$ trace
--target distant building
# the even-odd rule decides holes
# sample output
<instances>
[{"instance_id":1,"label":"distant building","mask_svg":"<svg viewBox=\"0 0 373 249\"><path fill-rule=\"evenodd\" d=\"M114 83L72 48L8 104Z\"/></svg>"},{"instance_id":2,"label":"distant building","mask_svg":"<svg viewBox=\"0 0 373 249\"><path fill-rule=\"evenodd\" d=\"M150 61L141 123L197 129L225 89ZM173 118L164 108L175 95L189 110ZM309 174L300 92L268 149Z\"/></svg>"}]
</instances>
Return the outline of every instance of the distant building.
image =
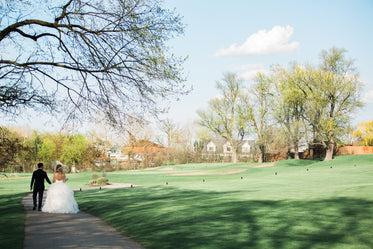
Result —
<instances>
[{"instance_id":1,"label":"distant building","mask_svg":"<svg viewBox=\"0 0 373 249\"><path fill-rule=\"evenodd\" d=\"M164 147L160 145L147 140L141 140L134 143L125 145L125 146L119 149L113 150L108 152L108 156L111 162L111 164L115 164L123 166L134 165L155 165L154 161L158 154L163 154L167 153L168 148Z\"/></svg>"},{"instance_id":2,"label":"distant building","mask_svg":"<svg viewBox=\"0 0 373 249\"><path fill-rule=\"evenodd\" d=\"M231 157L233 152L232 145L228 141L221 139L215 139L217 140L212 140L207 143L202 149L201 153L202 157L208 160L215 161L221 161L226 160L230 157ZM255 145L255 141L253 140L244 140L239 143L237 150L237 154L238 158L242 159L243 158L252 158Z\"/></svg>"}]
</instances>

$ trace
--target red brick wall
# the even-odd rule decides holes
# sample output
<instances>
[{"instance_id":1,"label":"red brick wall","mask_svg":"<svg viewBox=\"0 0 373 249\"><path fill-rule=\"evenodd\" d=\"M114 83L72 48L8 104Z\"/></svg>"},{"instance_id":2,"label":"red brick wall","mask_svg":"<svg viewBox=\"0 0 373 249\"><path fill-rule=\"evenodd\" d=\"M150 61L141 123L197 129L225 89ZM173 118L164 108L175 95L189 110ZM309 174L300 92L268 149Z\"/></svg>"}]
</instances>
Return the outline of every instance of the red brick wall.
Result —
<instances>
[{"instance_id":1,"label":"red brick wall","mask_svg":"<svg viewBox=\"0 0 373 249\"><path fill-rule=\"evenodd\" d=\"M342 147L339 147L336 152L335 155L345 155L362 154L373 154L373 146L346 146Z\"/></svg>"}]
</instances>

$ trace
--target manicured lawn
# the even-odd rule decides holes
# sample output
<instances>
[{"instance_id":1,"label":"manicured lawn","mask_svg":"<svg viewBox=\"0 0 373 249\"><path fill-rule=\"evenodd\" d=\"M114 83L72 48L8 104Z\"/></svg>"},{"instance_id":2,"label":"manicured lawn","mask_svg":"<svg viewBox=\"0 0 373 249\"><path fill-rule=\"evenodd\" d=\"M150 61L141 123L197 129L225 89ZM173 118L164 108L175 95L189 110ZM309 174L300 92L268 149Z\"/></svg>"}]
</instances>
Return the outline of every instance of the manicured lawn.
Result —
<instances>
[{"instance_id":1,"label":"manicured lawn","mask_svg":"<svg viewBox=\"0 0 373 249\"><path fill-rule=\"evenodd\" d=\"M24 223L25 217L24 210L23 206L21 202L26 193L30 186L30 180L31 174L23 174L20 176L14 177L14 176L7 178L3 175L0 176L0 198L1 202L0 207L0 248L23 248L24 228Z\"/></svg>"},{"instance_id":2,"label":"manicured lawn","mask_svg":"<svg viewBox=\"0 0 373 249\"><path fill-rule=\"evenodd\" d=\"M25 215L22 203L22 198L32 191L29 191L31 178L31 173L26 174L20 174L12 175L14 174L0 175L0 198L1 202L0 209L0 248L4 248L19 249L23 248ZM71 181L71 186L76 188L83 187L88 187L84 184L88 182L91 174L85 173L78 177L78 174L73 176L79 181ZM52 180L53 174L48 174L50 179ZM46 188L48 189L48 184L46 184Z\"/></svg>"},{"instance_id":3,"label":"manicured lawn","mask_svg":"<svg viewBox=\"0 0 373 249\"><path fill-rule=\"evenodd\" d=\"M295 160L279 162L274 167L253 168L246 164L229 165L185 165L138 171L113 173L109 176L115 182L127 182L146 186L124 189L76 192L76 196L81 209L101 217L120 230L144 244L148 248L373 248L373 155L367 156L346 156L338 157L332 162L308 161ZM219 174L217 173L236 172L240 170L244 171L231 174ZM207 173L207 175L196 175L199 173Z\"/></svg>"},{"instance_id":4,"label":"manicured lawn","mask_svg":"<svg viewBox=\"0 0 373 249\"><path fill-rule=\"evenodd\" d=\"M76 191L75 196L81 210L100 216L119 230L137 240L147 248L340 248L373 248L373 155L358 155L354 156L339 156L331 162L295 160L282 161L268 167L254 167L259 164L196 164L169 166L148 170L106 173L110 182L130 183L141 186L132 188ZM23 223L24 215L20 201L29 186L29 178L14 180L0 180L0 198L5 197L7 204L0 209L0 218L4 220L13 219L13 230L9 230L9 225L1 222L0 231L12 231L13 237L17 237L21 231L15 230ZM85 187L92 173L81 173L68 176L68 185L73 188ZM5 238L1 232L0 237L2 245Z\"/></svg>"}]
</instances>

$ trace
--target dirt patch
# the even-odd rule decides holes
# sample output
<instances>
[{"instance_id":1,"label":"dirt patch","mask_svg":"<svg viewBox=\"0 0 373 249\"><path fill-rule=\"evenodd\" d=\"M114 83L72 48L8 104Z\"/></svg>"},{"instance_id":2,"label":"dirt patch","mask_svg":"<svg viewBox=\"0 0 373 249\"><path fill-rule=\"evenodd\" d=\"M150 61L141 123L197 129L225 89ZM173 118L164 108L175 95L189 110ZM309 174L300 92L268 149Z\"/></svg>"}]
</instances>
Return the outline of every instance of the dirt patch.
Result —
<instances>
[{"instance_id":1,"label":"dirt patch","mask_svg":"<svg viewBox=\"0 0 373 249\"><path fill-rule=\"evenodd\" d=\"M89 190L105 189L122 188L128 188L140 186L141 185L134 185L130 183L111 183L101 186L91 186L86 188L72 189L76 191ZM88 185L90 184L85 184Z\"/></svg>"},{"instance_id":2,"label":"dirt patch","mask_svg":"<svg viewBox=\"0 0 373 249\"><path fill-rule=\"evenodd\" d=\"M170 176L184 176L201 175L222 175L238 173L245 171L245 169L242 169L238 170L234 170L222 172L194 172L186 173L174 174L170 174Z\"/></svg>"}]
</instances>

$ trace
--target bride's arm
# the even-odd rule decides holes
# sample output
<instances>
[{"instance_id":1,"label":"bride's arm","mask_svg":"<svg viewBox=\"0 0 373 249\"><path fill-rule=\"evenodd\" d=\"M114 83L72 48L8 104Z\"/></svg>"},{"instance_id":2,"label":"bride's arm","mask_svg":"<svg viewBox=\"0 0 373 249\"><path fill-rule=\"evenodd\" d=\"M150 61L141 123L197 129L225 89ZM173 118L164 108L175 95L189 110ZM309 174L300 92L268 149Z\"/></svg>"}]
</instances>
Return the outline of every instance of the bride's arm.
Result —
<instances>
[{"instance_id":1,"label":"bride's arm","mask_svg":"<svg viewBox=\"0 0 373 249\"><path fill-rule=\"evenodd\" d=\"M63 181L65 184L66 181L66 177L64 173L63 175Z\"/></svg>"},{"instance_id":2,"label":"bride's arm","mask_svg":"<svg viewBox=\"0 0 373 249\"><path fill-rule=\"evenodd\" d=\"M53 183L55 183L56 179L56 172L53 177Z\"/></svg>"}]
</instances>

